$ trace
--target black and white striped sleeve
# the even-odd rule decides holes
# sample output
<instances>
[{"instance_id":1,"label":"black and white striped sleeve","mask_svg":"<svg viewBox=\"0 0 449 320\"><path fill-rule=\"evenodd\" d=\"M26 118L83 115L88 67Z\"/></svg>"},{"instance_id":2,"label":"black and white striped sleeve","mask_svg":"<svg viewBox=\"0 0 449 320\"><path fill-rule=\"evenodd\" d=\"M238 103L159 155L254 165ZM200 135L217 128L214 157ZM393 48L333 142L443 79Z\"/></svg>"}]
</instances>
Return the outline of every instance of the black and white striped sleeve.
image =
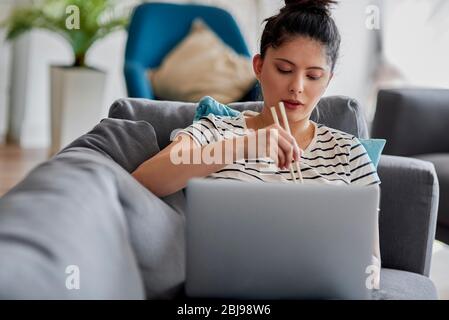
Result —
<instances>
[{"instance_id":1,"label":"black and white striped sleeve","mask_svg":"<svg viewBox=\"0 0 449 320\"><path fill-rule=\"evenodd\" d=\"M380 180L375 167L370 158L366 150L359 140L355 136L352 140L352 143L350 153L349 166L350 170L351 184L363 185L364 186L375 184L380 184Z\"/></svg>"},{"instance_id":2,"label":"black and white striped sleeve","mask_svg":"<svg viewBox=\"0 0 449 320\"><path fill-rule=\"evenodd\" d=\"M200 119L189 126L183 129L178 130L174 135L172 139L173 141L182 134L186 134L192 138L198 146L203 146L213 142L219 141L222 137L218 128L216 118L213 114L209 114L208 116L202 117Z\"/></svg>"}]
</instances>

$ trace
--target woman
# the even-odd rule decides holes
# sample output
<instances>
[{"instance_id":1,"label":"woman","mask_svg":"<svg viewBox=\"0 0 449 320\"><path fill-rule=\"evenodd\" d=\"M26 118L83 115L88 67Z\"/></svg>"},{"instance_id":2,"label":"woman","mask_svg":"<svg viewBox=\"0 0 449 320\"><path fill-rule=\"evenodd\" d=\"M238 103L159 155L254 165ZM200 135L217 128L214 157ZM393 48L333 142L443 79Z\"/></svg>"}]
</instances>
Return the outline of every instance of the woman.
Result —
<instances>
[{"instance_id":1,"label":"woman","mask_svg":"<svg viewBox=\"0 0 449 320\"><path fill-rule=\"evenodd\" d=\"M184 188L191 177L221 178L248 181L280 182L291 183L290 164L298 160L304 183L322 183L340 185L356 184L361 185L379 184L380 180L373 165L364 148L356 137L311 121L310 116L331 81L338 54L340 43L340 36L334 21L331 17L329 7L336 1L326 0L286 0L286 5L278 14L268 18L261 39L260 53L253 57L253 69L262 89L264 100L264 107L260 113L245 112L236 117L219 117L211 114L176 134L174 141L157 155L145 162L133 172L133 176L157 196L165 196ZM203 151L206 149L223 160L212 163L205 161L196 164L173 162L173 154L181 150L192 157L195 151ZM278 104L284 102L291 134L274 123L270 108L275 105L278 118L282 119ZM377 225L373 263L380 268L380 256ZM261 156L259 151L255 158L249 147L254 140L265 149L265 156ZM375 288L380 280L377 275ZM293 171L298 179L300 173Z\"/></svg>"}]
</instances>

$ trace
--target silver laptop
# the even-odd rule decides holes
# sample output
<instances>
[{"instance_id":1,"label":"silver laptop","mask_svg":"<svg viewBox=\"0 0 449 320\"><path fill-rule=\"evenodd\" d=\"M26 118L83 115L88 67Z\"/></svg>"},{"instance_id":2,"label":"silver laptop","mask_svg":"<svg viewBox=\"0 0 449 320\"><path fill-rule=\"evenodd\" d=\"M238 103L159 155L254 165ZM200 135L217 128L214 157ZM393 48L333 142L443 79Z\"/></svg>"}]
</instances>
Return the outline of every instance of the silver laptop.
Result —
<instances>
[{"instance_id":1,"label":"silver laptop","mask_svg":"<svg viewBox=\"0 0 449 320\"><path fill-rule=\"evenodd\" d=\"M251 183L228 180L197 179L189 180L187 189L186 236L186 276L185 293L187 297L242 299L366 299L370 297L367 281L367 268L372 262L374 227L380 195L378 186L361 187L351 186L334 186L311 184Z\"/></svg>"}]
</instances>

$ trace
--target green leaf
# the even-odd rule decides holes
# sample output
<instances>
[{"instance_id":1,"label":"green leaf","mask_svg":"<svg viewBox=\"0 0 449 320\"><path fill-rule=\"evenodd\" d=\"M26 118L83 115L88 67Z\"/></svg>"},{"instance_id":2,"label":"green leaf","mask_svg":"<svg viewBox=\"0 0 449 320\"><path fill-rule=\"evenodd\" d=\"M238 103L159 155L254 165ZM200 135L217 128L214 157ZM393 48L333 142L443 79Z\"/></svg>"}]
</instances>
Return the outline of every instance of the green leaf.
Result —
<instances>
[{"instance_id":1,"label":"green leaf","mask_svg":"<svg viewBox=\"0 0 449 320\"><path fill-rule=\"evenodd\" d=\"M94 42L102 38L115 31L125 28L129 21L129 11L117 10L117 0L38 0L27 6L20 6L13 10L7 19L0 23L0 26L7 28L7 40L11 41L17 38L23 34L33 29L45 29L56 33L60 35L69 42L72 48L74 56L80 57L84 57ZM67 21L71 14L65 10L70 6L76 6L79 10L80 28L71 30L67 26Z\"/></svg>"}]
</instances>

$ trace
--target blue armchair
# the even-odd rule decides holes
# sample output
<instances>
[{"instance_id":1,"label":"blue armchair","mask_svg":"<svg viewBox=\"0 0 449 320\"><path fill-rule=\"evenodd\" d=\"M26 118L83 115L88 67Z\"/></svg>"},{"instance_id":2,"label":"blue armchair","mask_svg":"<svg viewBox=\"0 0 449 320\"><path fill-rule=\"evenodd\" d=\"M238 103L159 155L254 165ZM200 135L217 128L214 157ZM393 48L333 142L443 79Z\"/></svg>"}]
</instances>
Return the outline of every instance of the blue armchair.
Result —
<instances>
[{"instance_id":1,"label":"blue armchair","mask_svg":"<svg viewBox=\"0 0 449 320\"><path fill-rule=\"evenodd\" d=\"M192 21L198 17L203 19L206 23L222 40L239 54L250 57L249 51L238 26L231 14L222 9L209 6L189 4L155 3L145 3L136 7L131 20L126 48L124 70L127 88L129 97L137 98L156 99L150 82L147 76L147 69L158 67L166 56L189 32ZM255 86L241 101L257 100L257 89Z\"/></svg>"}]
</instances>

